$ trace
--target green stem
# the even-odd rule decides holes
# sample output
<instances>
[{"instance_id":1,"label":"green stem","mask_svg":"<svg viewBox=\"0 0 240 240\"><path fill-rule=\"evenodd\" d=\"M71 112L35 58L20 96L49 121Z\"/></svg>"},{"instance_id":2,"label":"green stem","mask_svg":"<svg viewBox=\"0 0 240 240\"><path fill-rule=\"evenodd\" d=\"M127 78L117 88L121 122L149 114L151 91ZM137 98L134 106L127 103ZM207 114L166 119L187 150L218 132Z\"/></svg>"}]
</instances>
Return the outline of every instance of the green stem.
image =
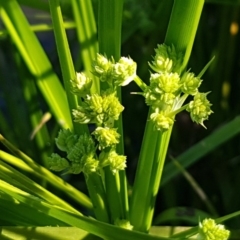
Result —
<instances>
[{"instance_id":1,"label":"green stem","mask_svg":"<svg viewBox=\"0 0 240 240\"><path fill-rule=\"evenodd\" d=\"M81 45L81 54L84 66L84 69L89 76L90 74L90 73L92 69L92 62L96 57L97 51L98 53L97 33L95 21L92 7L91 2L91 0L83 0L85 1L77 0L72 0L72 6L75 22L76 20L76 26L77 34L79 41ZM99 93L100 91L99 80L91 74L91 77L93 80L93 84L91 88L92 93Z\"/></svg>"},{"instance_id":2,"label":"green stem","mask_svg":"<svg viewBox=\"0 0 240 240\"><path fill-rule=\"evenodd\" d=\"M54 30L60 63L63 76L64 83L68 99L69 105L71 110L76 109L78 104L77 99L70 91L70 80L75 78L75 72L67 39L66 33L64 27L63 20L59 0L51 0L49 1ZM103 221L108 222L108 215L106 207L106 198L104 189L103 184L100 177L95 173L85 176L88 189L92 201L94 206L94 211L97 219ZM86 132L89 132L87 125L82 125L74 123L74 131L80 135Z\"/></svg>"},{"instance_id":3,"label":"green stem","mask_svg":"<svg viewBox=\"0 0 240 240\"><path fill-rule=\"evenodd\" d=\"M172 130L172 128L169 129L169 130L163 133L159 133L158 136L156 147L155 155L152 167L151 174L150 184L151 188L150 188L152 192L148 196L147 202L151 204L145 209L144 214L144 222L142 226L143 231L147 231L150 229L154 212L154 208L157 195L157 194L159 190L162 173L167 152L170 138Z\"/></svg>"},{"instance_id":4,"label":"green stem","mask_svg":"<svg viewBox=\"0 0 240 240\"><path fill-rule=\"evenodd\" d=\"M158 135L158 131L154 131L153 122L148 120L146 124L143 140L140 153L138 167L137 165L137 170L133 187L131 200L130 205L130 221L136 230L142 230L142 225L144 224L145 210L149 208L150 204L147 200L150 193L149 191L150 189L151 174L153 163ZM151 114L149 110L148 119Z\"/></svg>"},{"instance_id":5,"label":"green stem","mask_svg":"<svg viewBox=\"0 0 240 240\"><path fill-rule=\"evenodd\" d=\"M70 89L71 85L70 81L71 79L75 79L76 75L70 51L66 34L64 27L62 14L61 11L59 0L50 0L49 3L52 20L55 38L59 58L62 72L63 79L68 101L69 106L71 111L77 108L78 104L78 102L76 96L72 94ZM81 125L74 123L74 129L78 134L83 133L88 131L86 125Z\"/></svg>"},{"instance_id":6,"label":"green stem","mask_svg":"<svg viewBox=\"0 0 240 240\"><path fill-rule=\"evenodd\" d=\"M130 208L130 220L135 230L146 232L148 232L151 225L154 208L157 192L159 187L168 146L172 129L170 129L163 133L154 131L151 121L147 121L146 127L136 175L134 183L131 203ZM182 69L183 71L186 67L190 55L202 9L204 0L175 0L165 40L165 45L174 45L178 51L182 51L184 55Z\"/></svg>"},{"instance_id":7,"label":"green stem","mask_svg":"<svg viewBox=\"0 0 240 240\"><path fill-rule=\"evenodd\" d=\"M174 44L176 50L184 53L183 63L182 66L182 71L186 68L192 49L200 18L202 10L204 4L204 0L175 0L174 3L171 16L166 34L164 44L169 45Z\"/></svg>"},{"instance_id":8,"label":"green stem","mask_svg":"<svg viewBox=\"0 0 240 240\"><path fill-rule=\"evenodd\" d=\"M89 194L92 201L94 211L96 219L100 221L102 221L108 223L110 222L109 217L108 210L106 206L107 199L106 198L105 190L103 186L101 177L97 174L96 173L92 173L92 174L85 176L86 181L88 189Z\"/></svg>"},{"instance_id":9,"label":"green stem","mask_svg":"<svg viewBox=\"0 0 240 240\"><path fill-rule=\"evenodd\" d=\"M99 30L98 34L99 44L99 52L102 54L106 54L108 58L113 57L117 62L120 58L121 38L122 16L123 4L123 0L102 0L99 1L98 20L98 26ZM127 182L126 178L125 171L121 171L114 176L108 169L105 172L106 190L112 218L113 222L116 218L123 219L128 219L128 207L127 186ZM120 154L124 154L123 130L122 125L122 117L120 116L119 120L114 124L121 136L120 142L117 146L117 152ZM118 88L117 95L121 102L121 90L122 89ZM101 83L101 90L105 90L107 87L105 83ZM119 189L119 182L121 187Z\"/></svg>"},{"instance_id":10,"label":"green stem","mask_svg":"<svg viewBox=\"0 0 240 240\"><path fill-rule=\"evenodd\" d=\"M142 80L139 76L136 75L134 79L135 82L139 87L143 92L145 90L147 86Z\"/></svg>"}]
</instances>

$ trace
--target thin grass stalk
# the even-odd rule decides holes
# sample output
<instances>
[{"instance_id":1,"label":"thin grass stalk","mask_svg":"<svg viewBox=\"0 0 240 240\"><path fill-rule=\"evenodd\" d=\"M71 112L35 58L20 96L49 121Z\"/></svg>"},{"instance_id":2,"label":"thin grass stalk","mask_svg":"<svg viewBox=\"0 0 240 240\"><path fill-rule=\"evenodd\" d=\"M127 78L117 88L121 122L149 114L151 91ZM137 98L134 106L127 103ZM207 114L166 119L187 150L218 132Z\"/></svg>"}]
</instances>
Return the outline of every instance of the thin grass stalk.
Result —
<instances>
[{"instance_id":1,"label":"thin grass stalk","mask_svg":"<svg viewBox=\"0 0 240 240\"><path fill-rule=\"evenodd\" d=\"M76 109L78 105L77 97L73 94L71 92L71 85L70 81L71 79L75 79L76 75L70 51L66 34L64 27L62 14L61 11L60 4L58 0L50 0L49 3L52 20L55 37L57 48L59 58L61 67L64 84L65 89L66 91L68 102L70 110ZM74 125L74 129L77 133L81 133L88 132L86 125L80 125L75 123Z\"/></svg>"},{"instance_id":2,"label":"thin grass stalk","mask_svg":"<svg viewBox=\"0 0 240 240\"><path fill-rule=\"evenodd\" d=\"M16 187L20 188L23 190L28 191L28 192L46 200L47 201L55 205L60 206L68 210L77 214L82 215L81 213L71 206L66 202L43 187L36 183L5 163L1 161L0 169L1 175L1 179Z\"/></svg>"},{"instance_id":3,"label":"thin grass stalk","mask_svg":"<svg viewBox=\"0 0 240 240\"><path fill-rule=\"evenodd\" d=\"M10 185L4 181L0 181L0 186L2 191L4 195L11 196L12 199L16 200L24 205L30 206L32 210L38 209L38 211L43 213L71 226L77 227L88 232L100 237L104 239L113 240L118 240L127 239L131 240L135 239L142 240L167 240L166 237L160 237L129 230L112 225L101 222L89 217L81 216L72 213L64 209L46 202L38 198L36 198L30 194L17 188L14 188ZM167 239L172 240L180 240L180 238L167 238Z\"/></svg>"},{"instance_id":4,"label":"thin grass stalk","mask_svg":"<svg viewBox=\"0 0 240 240\"><path fill-rule=\"evenodd\" d=\"M150 206L149 198L147 202L147 199L150 193L149 192L151 177L151 170L152 172L154 158L158 135L157 131L154 131L154 129L152 121L147 121L144 134L139 157L137 169L134 182L131 199L130 206L130 221L136 230L141 229L142 225L144 222L145 213L145 209L152 208L152 203ZM150 117L151 111L149 111L148 118Z\"/></svg>"},{"instance_id":5,"label":"thin grass stalk","mask_svg":"<svg viewBox=\"0 0 240 240\"><path fill-rule=\"evenodd\" d=\"M76 24L77 35L80 43L80 50L83 62L84 67L84 71L93 79L93 83L91 88L91 92L94 93L100 93L100 86L98 79L90 74L92 70L92 62L96 57L96 55L98 51L97 32L95 20L91 1L89 0L82 1L80 0L71 0L74 17Z\"/></svg>"},{"instance_id":6,"label":"thin grass stalk","mask_svg":"<svg viewBox=\"0 0 240 240\"><path fill-rule=\"evenodd\" d=\"M149 123L147 123L146 130L143 141L138 166L133 189L133 194L131 204L131 211L130 215L131 219L131 223L134 227L134 229L145 232L148 232L151 225L157 192L159 187L164 163L172 129L172 128L162 134L161 132L156 133L153 128L149 128ZM182 70L185 69L191 53L192 47L196 32L202 9L204 2L203 0L175 0L165 40L165 44L175 46L177 50L183 52L184 56L183 61ZM150 136L154 136L152 143L152 147L143 152L145 148L145 144L149 144ZM150 152L154 150L154 154ZM149 170L146 174L146 169ZM148 177L145 177L147 173Z\"/></svg>"},{"instance_id":7,"label":"thin grass stalk","mask_svg":"<svg viewBox=\"0 0 240 240\"><path fill-rule=\"evenodd\" d=\"M98 29L99 51L101 54L105 54L108 58L113 57L117 62L120 58L121 40L122 13L123 7L123 0L118 0L114 1L108 0L103 0L99 1L98 18ZM128 219L128 208L127 186L127 182L126 178L125 171L121 171L114 176L108 168L105 172L105 181L109 207L113 221L117 219ZM117 146L117 152L120 154L124 154L123 134L122 121L122 117L120 116L119 120L114 124L121 136L120 142ZM121 90L122 89L118 88L117 95L121 102ZM103 83L100 84L101 90L106 89L106 85Z\"/></svg>"}]
</instances>

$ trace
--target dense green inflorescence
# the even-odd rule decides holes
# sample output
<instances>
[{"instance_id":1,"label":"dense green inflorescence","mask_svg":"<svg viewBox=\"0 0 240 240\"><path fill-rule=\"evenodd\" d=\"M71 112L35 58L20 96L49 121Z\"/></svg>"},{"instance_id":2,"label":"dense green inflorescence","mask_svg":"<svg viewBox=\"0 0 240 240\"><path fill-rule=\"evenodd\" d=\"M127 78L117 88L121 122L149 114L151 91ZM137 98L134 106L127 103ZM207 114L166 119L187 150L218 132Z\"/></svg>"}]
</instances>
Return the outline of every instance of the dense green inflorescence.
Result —
<instances>
[{"instance_id":1,"label":"dense green inflorescence","mask_svg":"<svg viewBox=\"0 0 240 240\"><path fill-rule=\"evenodd\" d=\"M121 57L117 63L113 58L109 59L102 55L98 54L93 64L93 69L92 74L107 84L108 88L99 93L90 93L93 80L82 73L76 73L76 78L71 80L71 89L72 93L78 96L81 101L77 108L72 111L75 122L81 124L91 124L94 130L90 133L85 133L80 136L68 129L60 130L56 140L56 144L59 150L65 152L65 158L54 152L48 160L49 168L55 171L64 171L67 173L77 174L82 172L87 176L92 173L97 173L101 174L104 167L108 166L113 174L126 168L126 156L120 155L116 152L116 147L119 142L120 136L118 129L114 128L114 122L118 119L124 108L117 97L117 87L129 84L133 79L139 86L144 91L139 94L145 97L145 101L151 110L150 119L153 123L155 130L163 132L168 130L173 126L176 114L184 110L188 111L192 120L197 123L205 127L203 122L207 119L212 112L210 103L207 98L208 93L202 93L198 91L202 81L200 77L189 71L183 71L182 66L182 54L176 51L175 46L157 45L156 54L149 65L154 72L150 74L150 82L147 86L136 74L136 64L131 58ZM222 225L216 225L213 219L205 219L199 226L199 234L198 239L203 239L208 240L213 239L226 240L229 235L229 231L225 230ZM115 224L128 229L133 229L129 221L116 219ZM187 104L183 105L188 96L192 96L192 100Z\"/></svg>"},{"instance_id":2,"label":"dense green inflorescence","mask_svg":"<svg viewBox=\"0 0 240 240\"><path fill-rule=\"evenodd\" d=\"M141 94L145 97L146 104L151 107L152 111L149 119L153 122L156 129L163 132L169 129L173 125L176 113L186 109L190 113L191 119L195 122L200 124L205 127L203 123L212 112L210 108L211 104L206 97L208 93L200 93L198 90L202 82L202 80L189 71L182 73L181 65L182 59L182 54L177 52L174 46L168 46L161 44L155 50L156 54L153 58L153 62L148 64L155 72L150 74L150 83ZM193 100L188 104L182 107L183 103L189 95L193 96Z\"/></svg>"},{"instance_id":3,"label":"dense green inflorescence","mask_svg":"<svg viewBox=\"0 0 240 240\"><path fill-rule=\"evenodd\" d=\"M199 226L199 233L197 239L200 240L226 240L228 239L230 235L230 231L225 229L224 225L218 224L212 219L206 219L201 223L200 221Z\"/></svg>"},{"instance_id":4,"label":"dense green inflorescence","mask_svg":"<svg viewBox=\"0 0 240 240\"><path fill-rule=\"evenodd\" d=\"M77 108L72 111L74 121L80 124L94 124L96 129L90 134L85 134L82 136L78 136L68 130L61 130L56 140L56 144L60 150L66 152L66 159L57 154L53 154L49 159L49 166L52 170L61 171L65 169L67 173L79 173L83 171L88 174L91 172L98 172L102 168L109 165L113 174L126 167L126 157L117 154L116 150L116 146L119 142L120 135L114 127L114 121L118 120L120 115L124 109L116 95L117 87L127 85L133 80L139 79L136 74L136 64L130 57L121 57L117 63L113 58L110 59L98 53L96 58L93 62L93 67L92 74L107 84L108 88L100 93L90 93L93 80L83 73L76 73L76 78L71 80L71 89L73 94L79 96L81 102ZM149 65L154 72L150 76L150 83L148 86L140 80L142 82L143 92L139 93L145 97L146 104L151 108L150 121L153 121L155 129L164 132L171 128L174 123L175 115L181 111L185 110L189 112L192 120L197 123L205 127L203 122L207 119L212 112L210 103L207 99L207 93L200 93L199 88L202 82L200 78L193 73L189 71L182 72L181 64L182 62L182 54L176 51L175 47L163 44L157 46L153 60ZM187 104L182 106L189 95L194 99Z\"/></svg>"},{"instance_id":5,"label":"dense green inflorescence","mask_svg":"<svg viewBox=\"0 0 240 240\"><path fill-rule=\"evenodd\" d=\"M72 93L80 97L81 102L77 108L72 111L74 121L80 124L90 124L95 125L94 131L90 134L86 134L79 136L69 130L64 129L60 131L56 140L56 144L59 149L67 154L65 158L55 153L48 159L49 168L55 171L61 171L65 170L65 173L77 174L83 171L85 175L95 172L100 173L102 168L109 166L113 174L126 168L126 156L120 155L116 152L116 146L119 142L120 135L114 127L114 121L118 120L120 115L124 108L119 101L116 95L117 87L126 85L133 80L136 75L136 64L131 58L121 57L117 63L112 59L108 60L105 56L98 54L93 64L93 69L92 73L102 81L107 83L108 88L100 93L90 93L93 80L82 73L76 73L76 78L71 81L71 89Z\"/></svg>"}]
</instances>

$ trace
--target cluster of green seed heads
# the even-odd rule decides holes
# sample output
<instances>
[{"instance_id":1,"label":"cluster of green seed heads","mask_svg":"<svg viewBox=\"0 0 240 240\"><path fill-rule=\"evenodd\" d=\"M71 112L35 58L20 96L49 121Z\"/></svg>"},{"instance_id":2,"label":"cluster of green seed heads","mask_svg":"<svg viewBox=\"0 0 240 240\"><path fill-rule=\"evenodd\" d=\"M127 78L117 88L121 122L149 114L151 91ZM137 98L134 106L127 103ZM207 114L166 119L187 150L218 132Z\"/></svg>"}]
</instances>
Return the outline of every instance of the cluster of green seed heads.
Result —
<instances>
[{"instance_id":1,"label":"cluster of green seed heads","mask_svg":"<svg viewBox=\"0 0 240 240\"><path fill-rule=\"evenodd\" d=\"M114 127L114 122L117 120L124 109L116 95L117 87L126 85L136 78L136 63L129 57L121 57L118 62L98 53L96 58L93 62L93 67L92 74L107 84L108 88L100 93L90 93L93 80L83 73L76 73L75 79L71 80L71 87L72 93L80 97L81 102L77 108L72 111L74 121L80 124L94 124L96 129L90 134L86 134L79 136L67 130L60 131L56 140L56 144L60 150L67 153L66 158L61 157L57 154L53 154L49 159L51 169L60 171L65 169L67 173L79 173L83 171L88 174L91 172L99 172L104 166L110 166L113 173L122 170L126 167L126 157L118 154L116 151L116 146L119 142L120 135ZM154 72L150 74L150 81L149 85L143 84L143 92L139 94L144 95L146 103L151 109L150 121L152 121L155 129L164 132L171 128L174 123L175 115L181 111L188 110L193 121L200 124L205 127L203 122L207 119L212 112L210 108L211 104L207 99L207 93L200 93L199 88L202 82L201 78L188 71L182 72L182 54L177 52L174 46L167 46L163 44L157 47L153 60L149 65ZM183 105L189 94L194 99L187 104Z\"/></svg>"},{"instance_id":2,"label":"cluster of green seed heads","mask_svg":"<svg viewBox=\"0 0 240 240\"><path fill-rule=\"evenodd\" d=\"M76 78L71 81L71 89L72 93L80 97L81 102L77 108L72 111L74 121L80 124L94 124L95 128L92 133L79 136L69 130L61 130L56 139L56 144L58 148L66 153L66 157L64 158L54 152L48 161L50 169L57 171L61 171L65 170L65 173L71 173L76 174L83 172L87 175L94 172L100 173L104 167L109 166L113 174L126 168L126 156L120 155L116 152L116 146L119 142L120 135L114 127L114 123L119 117L124 108L119 101L116 95L117 87L127 85L136 75L136 64L131 58L121 57L117 63L113 58L109 60L105 56L98 54L96 59L93 63L93 69L92 74L99 78L99 80L108 83L108 88L100 93L90 93L93 80L83 73L76 73Z\"/></svg>"},{"instance_id":3,"label":"cluster of green seed heads","mask_svg":"<svg viewBox=\"0 0 240 240\"><path fill-rule=\"evenodd\" d=\"M93 63L93 69L92 74L99 78L100 81L107 83L108 88L100 93L90 93L93 81L91 78L82 73L76 73L75 79L71 80L71 89L72 93L80 97L81 102L77 108L72 111L74 121L80 124L94 124L95 127L91 134L85 133L79 136L68 129L60 130L56 140L56 144L59 150L65 153L64 157L54 152L48 160L49 168L55 171L64 171L67 173L78 174L82 172L87 176L93 173L97 173L101 174L103 168L108 166L113 174L126 168L126 156L120 155L116 152L116 147L119 143L120 135L114 127L114 122L118 119L124 108L119 101L116 95L117 87L127 85L133 80L139 79L136 74L136 64L131 58L121 57L117 63L113 58L110 59L98 53ZM147 86L140 78L141 85L136 81L143 91L140 95L144 95L146 104L151 108L150 121L152 121L155 129L162 132L169 130L174 124L175 115L184 110L188 111L192 120L197 123L205 127L203 122L207 119L212 112L210 103L207 98L208 93L202 93L198 91L202 81L200 77L189 71L183 71L182 66L182 54L176 51L175 47L163 44L157 46L153 60L149 65L154 72L150 76L150 82ZM198 240L227 240L230 233L223 225L217 225L213 219L205 219L199 226ZM117 219L115 225L131 230L133 228L127 220L121 220ZM183 105L188 96L192 96L193 99L187 104Z\"/></svg>"},{"instance_id":4,"label":"cluster of green seed heads","mask_svg":"<svg viewBox=\"0 0 240 240\"><path fill-rule=\"evenodd\" d=\"M206 219L201 223L200 221L199 226L199 233L197 239L198 240L226 240L228 239L230 235L230 231L225 229L224 225L218 224L212 219Z\"/></svg>"},{"instance_id":5,"label":"cluster of green seed heads","mask_svg":"<svg viewBox=\"0 0 240 240\"><path fill-rule=\"evenodd\" d=\"M208 119L209 115L213 112L210 110L211 105L207 98L207 93L200 93L199 88L202 82L200 78L193 73L188 71L182 73L181 65L182 61L182 57L181 53L177 53L173 45L169 46L162 44L155 50L156 54L153 58L153 62L149 64L154 73L151 73L149 86L146 86L142 94L145 98L146 104L151 107L152 113L149 120L153 121L155 129L163 132L169 129L174 124L175 115L181 111L186 110L190 113L191 119L195 122L205 127L203 122ZM189 95L193 97L193 100L188 104L182 106L184 102Z\"/></svg>"}]
</instances>

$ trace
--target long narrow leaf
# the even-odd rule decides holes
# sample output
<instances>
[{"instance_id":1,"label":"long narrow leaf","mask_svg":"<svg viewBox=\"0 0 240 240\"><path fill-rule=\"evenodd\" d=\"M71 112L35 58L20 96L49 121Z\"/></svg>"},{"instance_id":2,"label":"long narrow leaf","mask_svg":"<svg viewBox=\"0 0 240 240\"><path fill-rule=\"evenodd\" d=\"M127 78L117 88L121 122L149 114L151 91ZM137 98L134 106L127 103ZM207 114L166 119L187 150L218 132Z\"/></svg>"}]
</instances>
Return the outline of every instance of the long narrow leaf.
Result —
<instances>
[{"instance_id":1,"label":"long narrow leaf","mask_svg":"<svg viewBox=\"0 0 240 240\"><path fill-rule=\"evenodd\" d=\"M2 181L0 181L1 190L5 193L12 197L20 202L25 203L34 208L46 214L64 222L72 226L78 227L88 232L96 235L105 239L109 239L120 240L124 239L135 240L135 239L142 240L171 240L174 238L166 238L153 236L146 234L134 231L130 231L113 225L111 225L94 220L94 219L82 216L78 216L67 211L63 209L45 202L40 199L33 196L26 192L19 190L21 189L14 188L10 185Z\"/></svg>"},{"instance_id":2,"label":"long narrow leaf","mask_svg":"<svg viewBox=\"0 0 240 240\"><path fill-rule=\"evenodd\" d=\"M38 40L32 31L21 9L16 0L8 0L10 1L1 0L0 5L2 6L1 11L2 18L5 25L7 29L23 58L31 73L35 76L37 80L37 84L39 88L49 105L53 113L59 122L66 128L72 128L72 124L69 110L68 105L66 100L66 96L57 76L53 71L50 63Z\"/></svg>"}]
</instances>

